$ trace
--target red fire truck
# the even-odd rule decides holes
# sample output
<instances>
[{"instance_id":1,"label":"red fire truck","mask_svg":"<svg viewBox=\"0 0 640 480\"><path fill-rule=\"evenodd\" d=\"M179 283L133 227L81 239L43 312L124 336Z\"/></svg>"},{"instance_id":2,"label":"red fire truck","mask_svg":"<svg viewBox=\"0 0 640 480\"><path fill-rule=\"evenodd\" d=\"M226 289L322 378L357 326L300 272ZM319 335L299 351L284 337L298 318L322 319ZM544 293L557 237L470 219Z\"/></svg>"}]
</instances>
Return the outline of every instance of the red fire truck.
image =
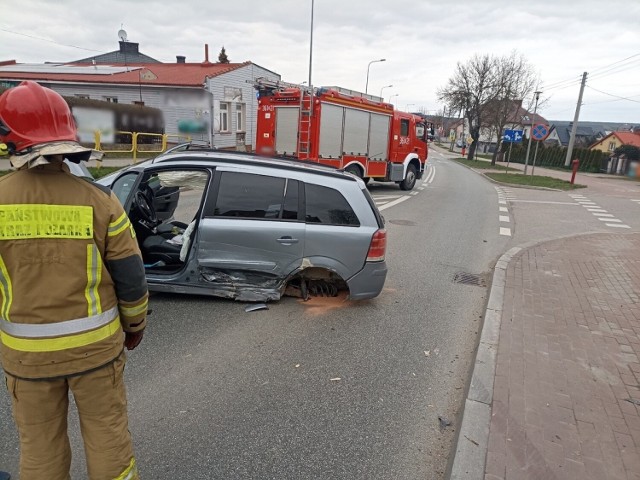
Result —
<instances>
[{"instance_id":1,"label":"red fire truck","mask_svg":"<svg viewBox=\"0 0 640 480\"><path fill-rule=\"evenodd\" d=\"M256 151L260 154L291 156L301 160L313 161L343 169L364 179L387 182L396 182L402 190L411 190L424 172L428 155L427 130L423 119L416 115L395 110L393 106L381 98L336 87L322 87L311 90L303 86L258 79L255 84L259 99L257 125Z\"/></svg>"}]
</instances>

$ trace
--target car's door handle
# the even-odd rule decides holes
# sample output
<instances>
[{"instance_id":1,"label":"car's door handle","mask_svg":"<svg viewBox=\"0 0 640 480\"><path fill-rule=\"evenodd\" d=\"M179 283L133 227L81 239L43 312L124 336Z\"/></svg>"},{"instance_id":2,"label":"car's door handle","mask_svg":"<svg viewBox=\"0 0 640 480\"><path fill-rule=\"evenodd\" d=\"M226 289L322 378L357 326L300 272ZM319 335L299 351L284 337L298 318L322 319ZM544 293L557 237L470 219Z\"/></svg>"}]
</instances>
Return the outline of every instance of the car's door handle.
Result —
<instances>
[{"instance_id":1,"label":"car's door handle","mask_svg":"<svg viewBox=\"0 0 640 480\"><path fill-rule=\"evenodd\" d=\"M278 243L285 244L295 244L299 242L299 240L291 237L292 236L285 236L281 237L276 240Z\"/></svg>"}]
</instances>

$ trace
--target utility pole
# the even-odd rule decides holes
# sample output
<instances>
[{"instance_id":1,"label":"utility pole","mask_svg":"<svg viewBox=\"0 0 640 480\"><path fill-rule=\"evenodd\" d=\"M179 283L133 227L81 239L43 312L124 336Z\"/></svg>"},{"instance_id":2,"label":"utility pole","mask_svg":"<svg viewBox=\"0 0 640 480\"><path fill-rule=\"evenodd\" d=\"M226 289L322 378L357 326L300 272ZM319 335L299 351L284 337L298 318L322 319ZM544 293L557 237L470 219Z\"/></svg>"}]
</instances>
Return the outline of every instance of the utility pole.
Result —
<instances>
[{"instance_id":1,"label":"utility pole","mask_svg":"<svg viewBox=\"0 0 640 480\"><path fill-rule=\"evenodd\" d=\"M535 104L533 117L531 119L531 125L529 134L529 138L528 145L526 153L524 170L523 174L525 175L527 174L527 170L530 150L532 138L533 124L537 112L537 108L539 97L542 92L536 90L535 95Z\"/></svg>"},{"instance_id":2,"label":"utility pole","mask_svg":"<svg viewBox=\"0 0 640 480\"><path fill-rule=\"evenodd\" d=\"M582 78L581 86L580 90L576 109L573 122L567 153L564 166L566 167L570 166L571 162L571 158L574 145L578 122L581 104L582 104L582 99L587 77L587 72L584 72Z\"/></svg>"}]
</instances>

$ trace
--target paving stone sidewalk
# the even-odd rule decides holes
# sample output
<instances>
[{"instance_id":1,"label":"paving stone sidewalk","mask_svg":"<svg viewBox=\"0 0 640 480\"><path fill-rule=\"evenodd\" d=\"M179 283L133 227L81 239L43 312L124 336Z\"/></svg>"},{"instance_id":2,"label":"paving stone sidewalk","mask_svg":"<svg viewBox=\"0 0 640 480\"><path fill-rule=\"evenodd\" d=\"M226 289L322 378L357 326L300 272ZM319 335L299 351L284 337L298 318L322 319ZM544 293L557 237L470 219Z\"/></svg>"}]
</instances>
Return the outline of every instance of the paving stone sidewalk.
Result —
<instances>
[{"instance_id":1,"label":"paving stone sidewalk","mask_svg":"<svg viewBox=\"0 0 640 480\"><path fill-rule=\"evenodd\" d=\"M640 234L595 234L552 241L522 250L512 258L507 267L500 327L484 480L555 479L640 479Z\"/></svg>"}]
</instances>

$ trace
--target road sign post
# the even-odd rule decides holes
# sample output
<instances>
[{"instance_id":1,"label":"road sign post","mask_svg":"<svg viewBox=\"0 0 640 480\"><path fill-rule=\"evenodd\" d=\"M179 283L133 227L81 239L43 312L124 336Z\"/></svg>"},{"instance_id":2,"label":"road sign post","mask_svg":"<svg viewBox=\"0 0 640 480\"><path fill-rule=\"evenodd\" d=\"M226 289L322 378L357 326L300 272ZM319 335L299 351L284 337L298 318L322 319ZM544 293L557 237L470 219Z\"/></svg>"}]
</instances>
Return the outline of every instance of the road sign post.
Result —
<instances>
[{"instance_id":1,"label":"road sign post","mask_svg":"<svg viewBox=\"0 0 640 480\"><path fill-rule=\"evenodd\" d=\"M536 124L533 128L531 133L532 137L532 140L536 141L536 147L534 152L534 156L532 164L532 176L534 173L536 160L539 143L547 138L550 132L549 126L541 124Z\"/></svg>"},{"instance_id":2,"label":"road sign post","mask_svg":"<svg viewBox=\"0 0 640 480\"><path fill-rule=\"evenodd\" d=\"M507 173L509 167L510 161L511 151L513 143L521 143L523 138L523 132L524 131L520 130L506 129L503 135L503 143L509 143L509 148L507 160Z\"/></svg>"}]
</instances>

